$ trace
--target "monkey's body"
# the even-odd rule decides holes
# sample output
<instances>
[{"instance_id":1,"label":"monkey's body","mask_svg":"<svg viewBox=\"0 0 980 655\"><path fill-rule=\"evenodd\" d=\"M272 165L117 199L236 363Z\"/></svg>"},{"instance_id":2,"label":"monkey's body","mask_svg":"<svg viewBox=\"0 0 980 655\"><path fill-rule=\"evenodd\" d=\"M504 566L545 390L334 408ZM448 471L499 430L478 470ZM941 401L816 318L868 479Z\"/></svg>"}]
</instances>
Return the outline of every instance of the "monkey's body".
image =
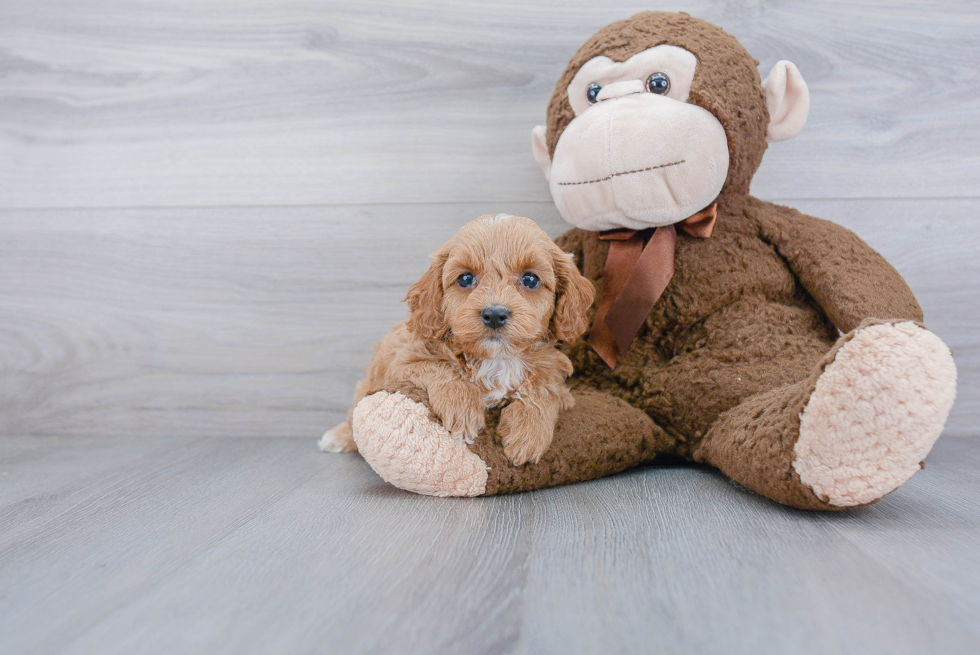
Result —
<instances>
[{"instance_id":1,"label":"monkey's body","mask_svg":"<svg viewBox=\"0 0 980 655\"><path fill-rule=\"evenodd\" d=\"M807 509L840 509L872 503L910 478L939 435L955 395L955 365L942 341L921 326L922 311L902 278L881 256L845 228L748 196L749 184L769 140L783 139L801 129L800 88L791 89L794 67L776 65L783 78L760 84L754 61L734 39L716 27L685 15L648 13L603 28L579 50L558 83L549 108L548 127L535 130L535 156L544 169L560 207L578 204L577 227L556 240L600 291L588 317L594 334L612 246L597 232L619 215L643 216L649 228L680 223L693 202L681 202L687 192L719 203L714 232L706 239L677 234L673 275L629 346L608 364L587 335L565 348L576 370L569 382L577 396L575 408L560 416L551 447L539 463L514 468L503 455L493 420L469 450L450 441L404 396L382 393L366 398L355 411L355 440L374 469L403 488L438 495L476 495L514 492L601 477L669 453L716 466L737 482L781 503ZM643 149L626 132L648 112L682 114L689 105L711 114L723 127L727 151L685 170L683 158L654 143ZM622 77L634 74L636 55L682 69L683 57L661 46L667 43L697 56L697 72L679 97L650 97ZM616 70L606 57L627 67L602 82L606 90L588 97L596 112L580 99L570 105L569 95L586 89L576 73L597 60L604 70ZM629 151L610 170L602 169L603 140ZM720 188L699 184L699 170L712 185L718 166L728 171ZM718 152L713 136L701 134L705 153ZM619 115L632 119L619 121L620 135L607 126ZM574 120L579 125L563 143L562 134ZM431 484L440 475L454 481L452 485ZM401 445L400 455L391 458L393 440Z\"/></svg>"},{"instance_id":2,"label":"monkey's body","mask_svg":"<svg viewBox=\"0 0 980 655\"><path fill-rule=\"evenodd\" d=\"M645 412L678 441L678 454L690 455L720 414L752 395L803 379L836 341L837 331L779 256L776 246L761 238L759 223L746 216L732 216L723 211L713 237L704 240L678 235L675 276L630 347L611 370L588 344L587 338L569 346L575 370L574 385L607 391ZM601 289L609 242L598 241L597 234L576 229L559 238L559 245L579 256L584 273Z\"/></svg>"},{"instance_id":3,"label":"monkey's body","mask_svg":"<svg viewBox=\"0 0 980 655\"><path fill-rule=\"evenodd\" d=\"M674 454L719 466L739 482L767 495L790 494L796 506L831 508L801 484L792 467L794 446L799 435L800 419L818 377L839 346L851 338L857 316L888 316L891 321L922 321L921 309L898 273L862 241L840 226L751 198L736 213L722 207L716 231L709 240L678 236L675 276L628 351L611 370L588 344L588 334L566 348L576 370L570 386L588 399L562 419L550 454L547 475L528 469L507 470L503 480L491 474L488 484L495 494L577 480L577 456L590 461L582 467L595 473L597 464L613 471L654 459L657 454ZM780 252L790 244L810 252L831 247L833 253L797 264L819 293L846 282L833 274L839 260L873 262L867 276L849 277L848 307L835 307L834 315L844 316L843 337ZM575 229L557 239L560 246L575 254L584 275L600 289L609 246L596 233ZM495 469L503 472L505 463L493 455L492 439L484 440L473 449ZM756 439L754 422L759 411L767 413L766 440ZM579 444L603 445L608 454L579 448ZM820 243L806 249L808 238ZM589 314L592 321L601 296Z\"/></svg>"},{"instance_id":4,"label":"monkey's body","mask_svg":"<svg viewBox=\"0 0 980 655\"><path fill-rule=\"evenodd\" d=\"M802 215L790 209L751 199L739 215L722 210L714 236L704 240L678 235L675 276L664 295L654 307L629 351L610 370L583 338L570 347L577 385L608 391L644 411L680 441L679 454L690 455L720 414L750 396L805 379L837 341L840 332L851 332L865 317L920 321L923 315L911 291L893 268L852 233L834 224ZM826 291L833 285L846 285L848 308L833 308L847 317L837 327L781 254L787 247L810 250L807 239L832 247L833 252L809 262L796 262L819 290ZM581 259L582 271L601 289L608 242L599 241L596 234L575 229L560 238L558 243ZM839 261L875 261L875 271L866 278L851 271L846 278L833 275Z\"/></svg>"}]
</instances>

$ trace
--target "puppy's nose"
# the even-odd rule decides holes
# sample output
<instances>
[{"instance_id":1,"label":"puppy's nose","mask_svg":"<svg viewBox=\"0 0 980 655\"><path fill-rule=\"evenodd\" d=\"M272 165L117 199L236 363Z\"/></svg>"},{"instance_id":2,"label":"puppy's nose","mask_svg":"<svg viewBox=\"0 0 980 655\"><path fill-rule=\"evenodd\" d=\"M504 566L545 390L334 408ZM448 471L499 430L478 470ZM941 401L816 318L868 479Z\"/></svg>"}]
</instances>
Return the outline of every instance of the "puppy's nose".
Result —
<instances>
[{"instance_id":1,"label":"puppy's nose","mask_svg":"<svg viewBox=\"0 0 980 655\"><path fill-rule=\"evenodd\" d=\"M489 306L482 309L481 316L484 324L494 330L499 328L504 325L509 317L510 313L506 307L498 306Z\"/></svg>"}]
</instances>

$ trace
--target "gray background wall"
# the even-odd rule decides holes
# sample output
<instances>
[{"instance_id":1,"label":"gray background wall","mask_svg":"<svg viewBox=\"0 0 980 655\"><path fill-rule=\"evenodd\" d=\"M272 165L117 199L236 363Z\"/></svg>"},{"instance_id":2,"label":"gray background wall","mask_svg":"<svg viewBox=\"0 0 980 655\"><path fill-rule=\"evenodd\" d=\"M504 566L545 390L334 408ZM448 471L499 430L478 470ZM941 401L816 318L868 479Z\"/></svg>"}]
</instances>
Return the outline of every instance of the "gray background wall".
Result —
<instances>
[{"instance_id":1,"label":"gray background wall","mask_svg":"<svg viewBox=\"0 0 980 655\"><path fill-rule=\"evenodd\" d=\"M801 137L771 147L753 185L754 194L836 221L854 230L893 261L919 296L929 325L955 349L961 387L947 433L974 436L980 414L979 241L980 233L980 14L970 2L687 2L630 4L622 2L258 2L254 0L0 2L0 434L103 435L315 436L342 416L373 345L404 313L403 290L426 268L426 257L465 221L492 210L534 217L554 235L565 229L530 154L530 129L541 121L553 85L569 56L597 27L644 9L678 9L712 21L737 36L760 62L763 77L779 58L796 62L812 89L812 114Z\"/></svg>"}]
</instances>

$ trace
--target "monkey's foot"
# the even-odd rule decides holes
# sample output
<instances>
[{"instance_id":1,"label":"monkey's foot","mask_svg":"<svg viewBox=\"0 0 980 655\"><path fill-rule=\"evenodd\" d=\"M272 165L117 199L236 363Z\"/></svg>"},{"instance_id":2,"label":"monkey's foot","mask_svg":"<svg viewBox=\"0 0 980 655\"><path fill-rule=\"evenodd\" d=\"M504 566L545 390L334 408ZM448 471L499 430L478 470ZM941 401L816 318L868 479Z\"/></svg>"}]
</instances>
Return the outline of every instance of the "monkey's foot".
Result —
<instances>
[{"instance_id":1,"label":"monkey's foot","mask_svg":"<svg viewBox=\"0 0 980 655\"><path fill-rule=\"evenodd\" d=\"M485 492L488 478L487 467L481 458L469 450L463 442L452 437L443 426L429 419L429 409L399 393L381 391L366 397L359 402L353 413L353 433L357 448L368 463L385 481L399 488L416 493L437 496L478 496Z\"/></svg>"},{"instance_id":2,"label":"monkey's foot","mask_svg":"<svg viewBox=\"0 0 980 655\"><path fill-rule=\"evenodd\" d=\"M802 414L793 466L803 483L825 502L838 507L849 507L870 503L899 487L915 473L941 432L955 397L956 370L949 348L935 335L910 321L894 324L877 324L859 330L838 350L834 359L821 374Z\"/></svg>"}]
</instances>

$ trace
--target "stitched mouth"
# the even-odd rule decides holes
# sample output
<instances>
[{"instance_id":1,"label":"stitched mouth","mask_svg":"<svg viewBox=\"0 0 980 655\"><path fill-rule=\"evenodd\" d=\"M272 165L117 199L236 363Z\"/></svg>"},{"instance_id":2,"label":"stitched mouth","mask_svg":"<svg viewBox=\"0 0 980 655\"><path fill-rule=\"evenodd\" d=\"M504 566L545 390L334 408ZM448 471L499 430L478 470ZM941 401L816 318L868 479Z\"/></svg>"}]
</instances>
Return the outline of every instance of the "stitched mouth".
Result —
<instances>
[{"instance_id":1,"label":"stitched mouth","mask_svg":"<svg viewBox=\"0 0 980 655\"><path fill-rule=\"evenodd\" d=\"M562 182L556 183L560 186L566 186L592 184L610 180L615 177L637 173L650 171L678 165L685 162L685 160L679 160L679 161L633 170L614 173L602 178L592 180L573 182Z\"/></svg>"}]
</instances>

